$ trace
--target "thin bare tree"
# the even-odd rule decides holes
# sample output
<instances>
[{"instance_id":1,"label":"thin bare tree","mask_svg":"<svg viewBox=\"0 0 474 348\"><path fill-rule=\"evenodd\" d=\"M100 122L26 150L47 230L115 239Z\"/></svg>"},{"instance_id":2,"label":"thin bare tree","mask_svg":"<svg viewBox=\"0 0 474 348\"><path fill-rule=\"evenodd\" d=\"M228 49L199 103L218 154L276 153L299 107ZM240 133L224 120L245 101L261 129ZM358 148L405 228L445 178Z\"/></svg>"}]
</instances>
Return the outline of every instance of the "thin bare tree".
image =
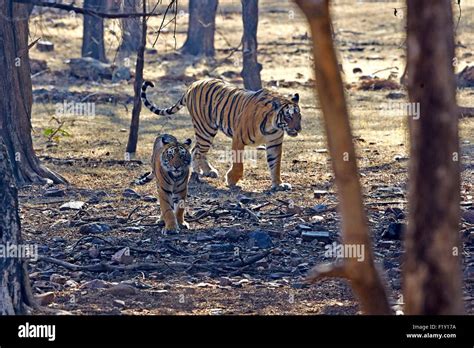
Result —
<instances>
[{"instance_id":1,"label":"thin bare tree","mask_svg":"<svg viewBox=\"0 0 474 348\"><path fill-rule=\"evenodd\" d=\"M390 314L391 310L389 306L385 287L375 267L372 247L367 223L367 219L363 204L355 152L342 80L333 41L329 8L329 0L295 0L307 18L311 29L317 92L323 115L327 138L329 152L331 156L336 185L338 190L340 212L342 219L342 240L344 245L355 246L362 246L364 251L364 259L360 261L356 258L345 258L343 262L318 266L312 269L308 276L308 281L313 282L326 277L336 277L345 278L349 280L356 296L359 300L362 311L367 314Z\"/></svg>"},{"instance_id":2,"label":"thin bare tree","mask_svg":"<svg viewBox=\"0 0 474 348\"><path fill-rule=\"evenodd\" d=\"M257 54L258 43L257 42L257 32L259 16L258 13L258 0L242 0L242 11L243 27L244 27L242 40L243 46L243 68L241 74L244 80L244 85L246 89L253 90L258 90L262 88L262 85L260 73L262 69L262 65L258 63Z\"/></svg>"},{"instance_id":3,"label":"thin bare tree","mask_svg":"<svg viewBox=\"0 0 474 348\"><path fill-rule=\"evenodd\" d=\"M196 56L200 56L200 55L213 57L215 53L214 43L216 14L218 4L218 0L189 0L189 21L187 34L187 38L181 50L182 53Z\"/></svg>"}]
</instances>

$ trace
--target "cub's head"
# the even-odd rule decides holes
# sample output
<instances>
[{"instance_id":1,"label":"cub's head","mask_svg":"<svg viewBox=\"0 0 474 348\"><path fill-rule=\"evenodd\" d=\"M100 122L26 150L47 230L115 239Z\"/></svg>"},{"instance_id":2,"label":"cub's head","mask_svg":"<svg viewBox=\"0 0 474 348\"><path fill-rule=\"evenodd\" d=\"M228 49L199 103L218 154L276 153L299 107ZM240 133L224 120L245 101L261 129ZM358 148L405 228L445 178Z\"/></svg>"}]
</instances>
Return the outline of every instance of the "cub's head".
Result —
<instances>
[{"instance_id":1,"label":"cub's head","mask_svg":"<svg viewBox=\"0 0 474 348\"><path fill-rule=\"evenodd\" d=\"M299 104L299 94L297 93L287 98L278 98L273 101L273 107L277 114L277 127L285 131L288 135L293 137L297 136L301 129L301 116Z\"/></svg>"},{"instance_id":2,"label":"cub's head","mask_svg":"<svg viewBox=\"0 0 474 348\"><path fill-rule=\"evenodd\" d=\"M162 167L170 176L172 178L176 179L181 177L186 174L189 170L191 162L191 155L189 150L192 140L188 139L181 143L175 137L168 134L165 134L158 137L157 140L159 144L160 156L160 162Z\"/></svg>"}]
</instances>

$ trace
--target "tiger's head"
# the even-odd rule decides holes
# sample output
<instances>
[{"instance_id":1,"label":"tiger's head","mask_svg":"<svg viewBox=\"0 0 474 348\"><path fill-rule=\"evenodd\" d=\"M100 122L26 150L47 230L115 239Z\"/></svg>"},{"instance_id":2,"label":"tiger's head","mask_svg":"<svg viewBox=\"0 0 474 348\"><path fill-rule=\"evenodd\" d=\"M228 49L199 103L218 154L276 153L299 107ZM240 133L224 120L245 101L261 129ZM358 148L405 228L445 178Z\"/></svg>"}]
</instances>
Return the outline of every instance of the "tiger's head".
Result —
<instances>
[{"instance_id":1,"label":"tiger's head","mask_svg":"<svg viewBox=\"0 0 474 348\"><path fill-rule=\"evenodd\" d=\"M296 137L301 130L301 111L299 105L299 94L297 93L287 98L280 98L273 101L273 107L277 114L276 122L276 126L286 132L290 137Z\"/></svg>"},{"instance_id":2,"label":"tiger's head","mask_svg":"<svg viewBox=\"0 0 474 348\"><path fill-rule=\"evenodd\" d=\"M167 134L159 136L161 145L160 148L160 162L162 167L169 175L173 179L179 179L189 172L189 170L191 163L191 155L189 150L192 140L188 139L181 143L174 136Z\"/></svg>"}]
</instances>

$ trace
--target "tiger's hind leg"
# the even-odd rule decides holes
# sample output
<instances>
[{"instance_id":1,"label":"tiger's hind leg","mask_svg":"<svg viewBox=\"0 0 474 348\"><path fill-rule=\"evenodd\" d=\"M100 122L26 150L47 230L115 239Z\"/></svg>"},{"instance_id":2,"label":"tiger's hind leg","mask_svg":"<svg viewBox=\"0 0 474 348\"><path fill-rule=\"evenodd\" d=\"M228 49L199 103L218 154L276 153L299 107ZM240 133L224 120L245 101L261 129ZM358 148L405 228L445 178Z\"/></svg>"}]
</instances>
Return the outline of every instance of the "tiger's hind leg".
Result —
<instances>
[{"instance_id":1,"label":"tiger's hind leg","mask_svg":"<svg viewBox=\"0 0 474 348\"><path fill-rule=\"evenodd\" d=\"M237 182L242 178L244 169L243 160L244 148L245 146L240 139L233 138L232 145L232 165L231 169L227 172L226 177L226 181L227 185L231 188L236 187Z\"/></svg>"},{"instance_id":2,"label":"tiger's hind leg","mask_svg":"<svg viewBox=\"0 0 474 348\"><path fill-rule=\"evenodd\" d=\"M205 138L196 131L196 144L192 151L192 162L193 172L197 173L198 175L202 175L206 177L216 178L219 176L217 170L208 162L207 155L212 145L214 138L217 133L217 129L214 133Z\"/></svg>"}]
</instances>

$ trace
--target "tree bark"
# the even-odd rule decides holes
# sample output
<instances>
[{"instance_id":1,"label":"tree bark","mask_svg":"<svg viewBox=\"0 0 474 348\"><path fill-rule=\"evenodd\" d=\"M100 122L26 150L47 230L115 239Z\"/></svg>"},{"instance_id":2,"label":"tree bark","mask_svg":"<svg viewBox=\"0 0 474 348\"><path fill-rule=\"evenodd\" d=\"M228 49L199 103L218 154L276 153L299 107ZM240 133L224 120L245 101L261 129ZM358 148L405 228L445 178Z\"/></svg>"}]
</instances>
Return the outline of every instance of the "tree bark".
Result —
<instances>
[{"instance_id":1,"label":"tree bark","mask_svg":"<svg viewBox=\"0 0 474 348\"><path fill-rule=\"evenodd\" d=\"M142 18L142 26L141 41L137 55L134 86L134 102L132 112L132 116L128 141L126 149L126 154L125 156L128 161L135 157L138 139L139 121L140 114L142 106L140 94L141 94L141 89L143 82L144 58L144 54L146 46L147 19L144 15ZM143 1L143 13L146 13L146 1Z\"/></svg>"},{"instance_id":2,"label":"tree bark","mask_svg":"<svg viewBox=\"0 0 474 348\"><path fill-rule=\"evenodd\" d=\"M119 56L123 58L133 53L134 54L138 51L140 44L141 30L140 22L139 18L125 18L121 20L122 41L119 48ZM122 11L124 13L134 13L138 12L137 7L138 9L139 0L123 0Z\"/></svg>"},{"instance_id":3,"label":"tree bark","mask_svg":"<svg viewBox=\"0 0 474 348\"><path fill-rule=\"evenodd\" d=\"M84 15L83 26L82 57L90 57L103 62L107 62L105 51L104 34L104 19L96 16ZM97 11L98 12L104 12L107 7L107 0L84 0L84 9Z\"/></svg>"},{"instance_id":4,"label":"tree bark","mask_svg":"<svg viewBox=\"0 0 474 348\"><path fill-rule=\"evenodd\" d=\"M0 137L0 245L6 248L10 245L16 246L21 245L21 234L20 221L18 213L18 204L17 191L12 173L11 163L8 157L8 153L2 139ZM26 273L22 259L17 257L0 257L0 315L12 315L25 314L27 310L26 304L28 299L24 288Z\"/></svg>"},{"instance_id":5,"label":"tree bark","mask_svg":"<svg viewBox=\"0 0 474 348\"><path fill-rule=\"evenodd\" d=\"M187 38L181 50L182 53L197 56L202 55L212 57L215 55L214 42L216 13L218 4L218 0L189 0L189 21L187 34Z\"/></svg>"},{"instance_id":6,"label":"tree bark","mask_svg":"<svg viewBox=\"0 0 474 348\"><path fill-rule=\"evenodd\" d=\"M362 260L355 257L347 257L340 263L318 266L312 269L308 276L308 281L313 282L325 277L338 277L350 280L352 288L360 302L361 310L367 314L390 314L391 310L389 306L385 288L375 267L372 247L363 203L355 152L342 80L332 37L330 12L329 14L329 0L295 0L309 21L312 36L314 63L317 92L324 119L329 151L331 156L340 205L340 212L342 219L342 241L344 245L355 246L360 246L364 253Z\"/></svg>"},{"instance_id":7,"label":"tree bark","mask_svg":"<svg viewBox=\"0 0 474 348\"><path fill-rule=\"evenodd\" d=\"M242 40L243 44L243 68L241 74L244 80L244 85L246 89L253 90L258 90L262 88L260 72L262 70L262 66L257 59L257 49L258 45L257 43L258 13L258 0L242 0L242 14L244 31Z\"/></svg>"},{"instance_id":8,"label":"tree bark","mask_svg":"<svg viewBox=\"0 0 474 348\"><path fill-rule=\"evenodd\" d=\"M16 3L11 1L0 1L0 63L1 67L0 72L0 135L6 145L9 156L12 160L13 174L17 185L21 186L25 184L42 184L49 180L58 183L66 183L65 179L42 166L34 153L31 132L32 86L30 72L28 45L28 20L32 5Z\"/></svg>"},{"instance_id":9,"label":"tree bark","mask_svg":"<svg viewBox=\"0 0 474 348\"><path fill-rule=\"evenodd\" d=\"M454 34L451 0L418 0L407 1L408 23L408 90L411 103L418 103L420 107L420 118L409 117L411 148L409 176L409 220L406 238L406 257L404 265L404 294L407 314L459 314L463 312L460 261L461 252L459 238L460 206L460 178L458 124L458 108L456 104L456 83L453 64L454 52Z\"/></svg>"}]
</instances>

